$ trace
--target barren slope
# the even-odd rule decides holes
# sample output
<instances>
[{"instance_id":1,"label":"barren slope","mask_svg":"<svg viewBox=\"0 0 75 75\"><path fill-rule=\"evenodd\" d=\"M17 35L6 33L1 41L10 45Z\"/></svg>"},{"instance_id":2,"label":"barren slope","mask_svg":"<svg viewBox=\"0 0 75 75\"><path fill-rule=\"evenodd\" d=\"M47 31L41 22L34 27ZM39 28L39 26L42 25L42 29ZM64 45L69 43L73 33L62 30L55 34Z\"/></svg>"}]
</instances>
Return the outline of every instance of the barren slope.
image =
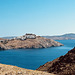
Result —
<instances>
[{"instance_id":1,"label":"barren slope","mask_svg":"<svg viewBox=\"0 0 75 75\"><path fill-rule=\"evenodd\" d=\"M48 62L45 64L39 67L37 70L42 71L46 71L50 73L53 73L59 75L75 75L75 48L72 49L72 50L67 53L67 54L56 59L50 62Z\"/></svg>"},{"instance_id":2,"label":"barren slope","mask_svg":"<svg viewBox=\"0 0 75 75\"><path fill-rule=\"evenodd\" d=\"M55 75L53 74L52 74L40 71L35 71L37 70L33 71L35 70L30 70L22 68L21 68L14 66L8 65L0 64L0 75Z\"/></svg>"}]
</instances>

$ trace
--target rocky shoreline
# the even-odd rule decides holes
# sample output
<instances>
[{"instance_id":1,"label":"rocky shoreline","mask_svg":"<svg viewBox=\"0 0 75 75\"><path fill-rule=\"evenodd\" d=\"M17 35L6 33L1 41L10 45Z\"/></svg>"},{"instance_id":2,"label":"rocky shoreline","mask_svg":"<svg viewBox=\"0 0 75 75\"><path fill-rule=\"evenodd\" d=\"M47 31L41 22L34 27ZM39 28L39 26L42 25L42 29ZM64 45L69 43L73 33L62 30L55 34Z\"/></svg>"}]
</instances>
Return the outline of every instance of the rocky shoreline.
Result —
<instances>
[{"instance_id":1,"label":"rocky shoreline","mask_svg":"<svg viewBox=\"0 0 75 75\"><path fill-rule=\"evenodd\" d=\"M37 48L45 48L58 46L62 46L64 45L56 41L49 39L43 37L37 36L34 34L25 34L25 35L18 37L12 39L0 40L0 50L14 49L23 49L24 48L28 49Z\"/></svg>"},{"instance_id":2,"label":"rocky shoreline","mask_svg":"<svg viewBox=\"0 0 75 75\"><path fill-rule=\"evenodd\" d=\"M63 56L60 57L52 61L48 62L45 64L41 66L37 69L33 71L34 70L30 70L21 68L15 66L0 64L0 75L75 75L75 46L72 50L68 51L68 53ZM31 35L27 34L27 35L19 37L13 38L15 39L9 39L11 40L6 39L4 40L3 38L3 42L1 39L0 44L0 50L11 49L26 48L44 48L51 47L60 46L64 45L60 43L53 40L44 38L39 36L33 35ZM34 36L36 37L33 37Z\"/></svg>"}]
</instances>

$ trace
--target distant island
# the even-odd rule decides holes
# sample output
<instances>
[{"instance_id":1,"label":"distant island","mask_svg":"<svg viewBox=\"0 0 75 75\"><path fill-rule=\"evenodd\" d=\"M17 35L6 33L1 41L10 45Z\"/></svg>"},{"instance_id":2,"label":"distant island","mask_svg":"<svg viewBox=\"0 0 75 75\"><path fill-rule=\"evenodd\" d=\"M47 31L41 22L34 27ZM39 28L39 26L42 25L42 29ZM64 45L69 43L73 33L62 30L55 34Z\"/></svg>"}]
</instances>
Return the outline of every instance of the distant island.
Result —
<instances>
[{"instance_id":1,"label":"distant island","mask_svg":"<svg viewBox=\"0 0 75 75\"><path fill-rule=\"evenodd\" d=\"M68 33L70 34L66 34L57 36L41 36L49 39L58 40L64 40L75 39L75 34L73 33Z\"/></svg>"},{"instance_id":2,"label":"distant island","mask_svg":"<svg viewBox=\"0 0 75 75\"><path fill-rule=\"evenodd\" d=\"M62 46L63 44L60 43L51 39L48 39L43 37L37 36L34 34L25 34L25 35L17 37L10 39L6 39L0 38L1 39L0 42L0 50L14 49L20 49L24 48L28 49L37 48L45 48L58 46Z\"/></svg>"}]
</instances>

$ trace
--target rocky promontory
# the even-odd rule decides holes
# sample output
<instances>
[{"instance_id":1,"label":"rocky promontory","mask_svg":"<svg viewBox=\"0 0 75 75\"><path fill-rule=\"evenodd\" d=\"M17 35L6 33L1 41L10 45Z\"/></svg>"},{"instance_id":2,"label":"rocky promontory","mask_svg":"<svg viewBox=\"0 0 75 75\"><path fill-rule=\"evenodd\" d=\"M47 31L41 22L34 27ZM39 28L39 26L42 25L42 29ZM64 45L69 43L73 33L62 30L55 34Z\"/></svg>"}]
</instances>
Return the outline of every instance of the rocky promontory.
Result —
<instances>
[{"instance_id":1,"label":"rocky promontory","mask_svg":"<svg viewBox=\"0 0 75 75\"><path fill-rule=\"evenodd\" d=\"M50 62L48 62L45 64L39 67L37 70L42 71L43 71L56 74L59 75L75 75L75 48L73 48L73 49L69 51L66 55L60 57Z\"/></svg>"},{"instance_id":2,"label":"rocky promontory","mask_svg":"<svg viewBox=\"0 0 75 75\"><path fill-rule=\"evenodd\" d=\"M5 49L5 50L8 49L16 49L29 48L45 48L59 46L60 46L64 45L56 41L49 39L43 37L37 36L34 34L25 34L25 35L17 37L12 39L0 40L0 50Z\"/></svg>"}]
</instances>

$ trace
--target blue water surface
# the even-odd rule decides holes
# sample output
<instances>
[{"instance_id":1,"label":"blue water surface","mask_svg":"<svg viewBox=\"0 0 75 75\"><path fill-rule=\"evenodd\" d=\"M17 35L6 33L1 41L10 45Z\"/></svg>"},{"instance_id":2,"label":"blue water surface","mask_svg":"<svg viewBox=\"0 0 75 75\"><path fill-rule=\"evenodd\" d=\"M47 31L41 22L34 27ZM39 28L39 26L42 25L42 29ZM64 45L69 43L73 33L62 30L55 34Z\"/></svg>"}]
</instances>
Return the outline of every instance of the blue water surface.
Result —
<instances>
[{"instance_id":1,"label":"blue water surface","mask_svg":"<svg viewBox=\"0 0 75 75\"><path fill-rule=\"evenodd\" d=\"M36 69L41 65L45 64L46 62L51 61L59 57L60 57L60 56L65 54L75 46L75 40L55 40L57 41L63 44L64 44L64 46L58 47L45 48L41 49L18 49L12 50L14 49L4 51L0 51L0 63L5 64L12 65L24 68L29 69L35 70Z\"/></svg>"}]
</instances>

